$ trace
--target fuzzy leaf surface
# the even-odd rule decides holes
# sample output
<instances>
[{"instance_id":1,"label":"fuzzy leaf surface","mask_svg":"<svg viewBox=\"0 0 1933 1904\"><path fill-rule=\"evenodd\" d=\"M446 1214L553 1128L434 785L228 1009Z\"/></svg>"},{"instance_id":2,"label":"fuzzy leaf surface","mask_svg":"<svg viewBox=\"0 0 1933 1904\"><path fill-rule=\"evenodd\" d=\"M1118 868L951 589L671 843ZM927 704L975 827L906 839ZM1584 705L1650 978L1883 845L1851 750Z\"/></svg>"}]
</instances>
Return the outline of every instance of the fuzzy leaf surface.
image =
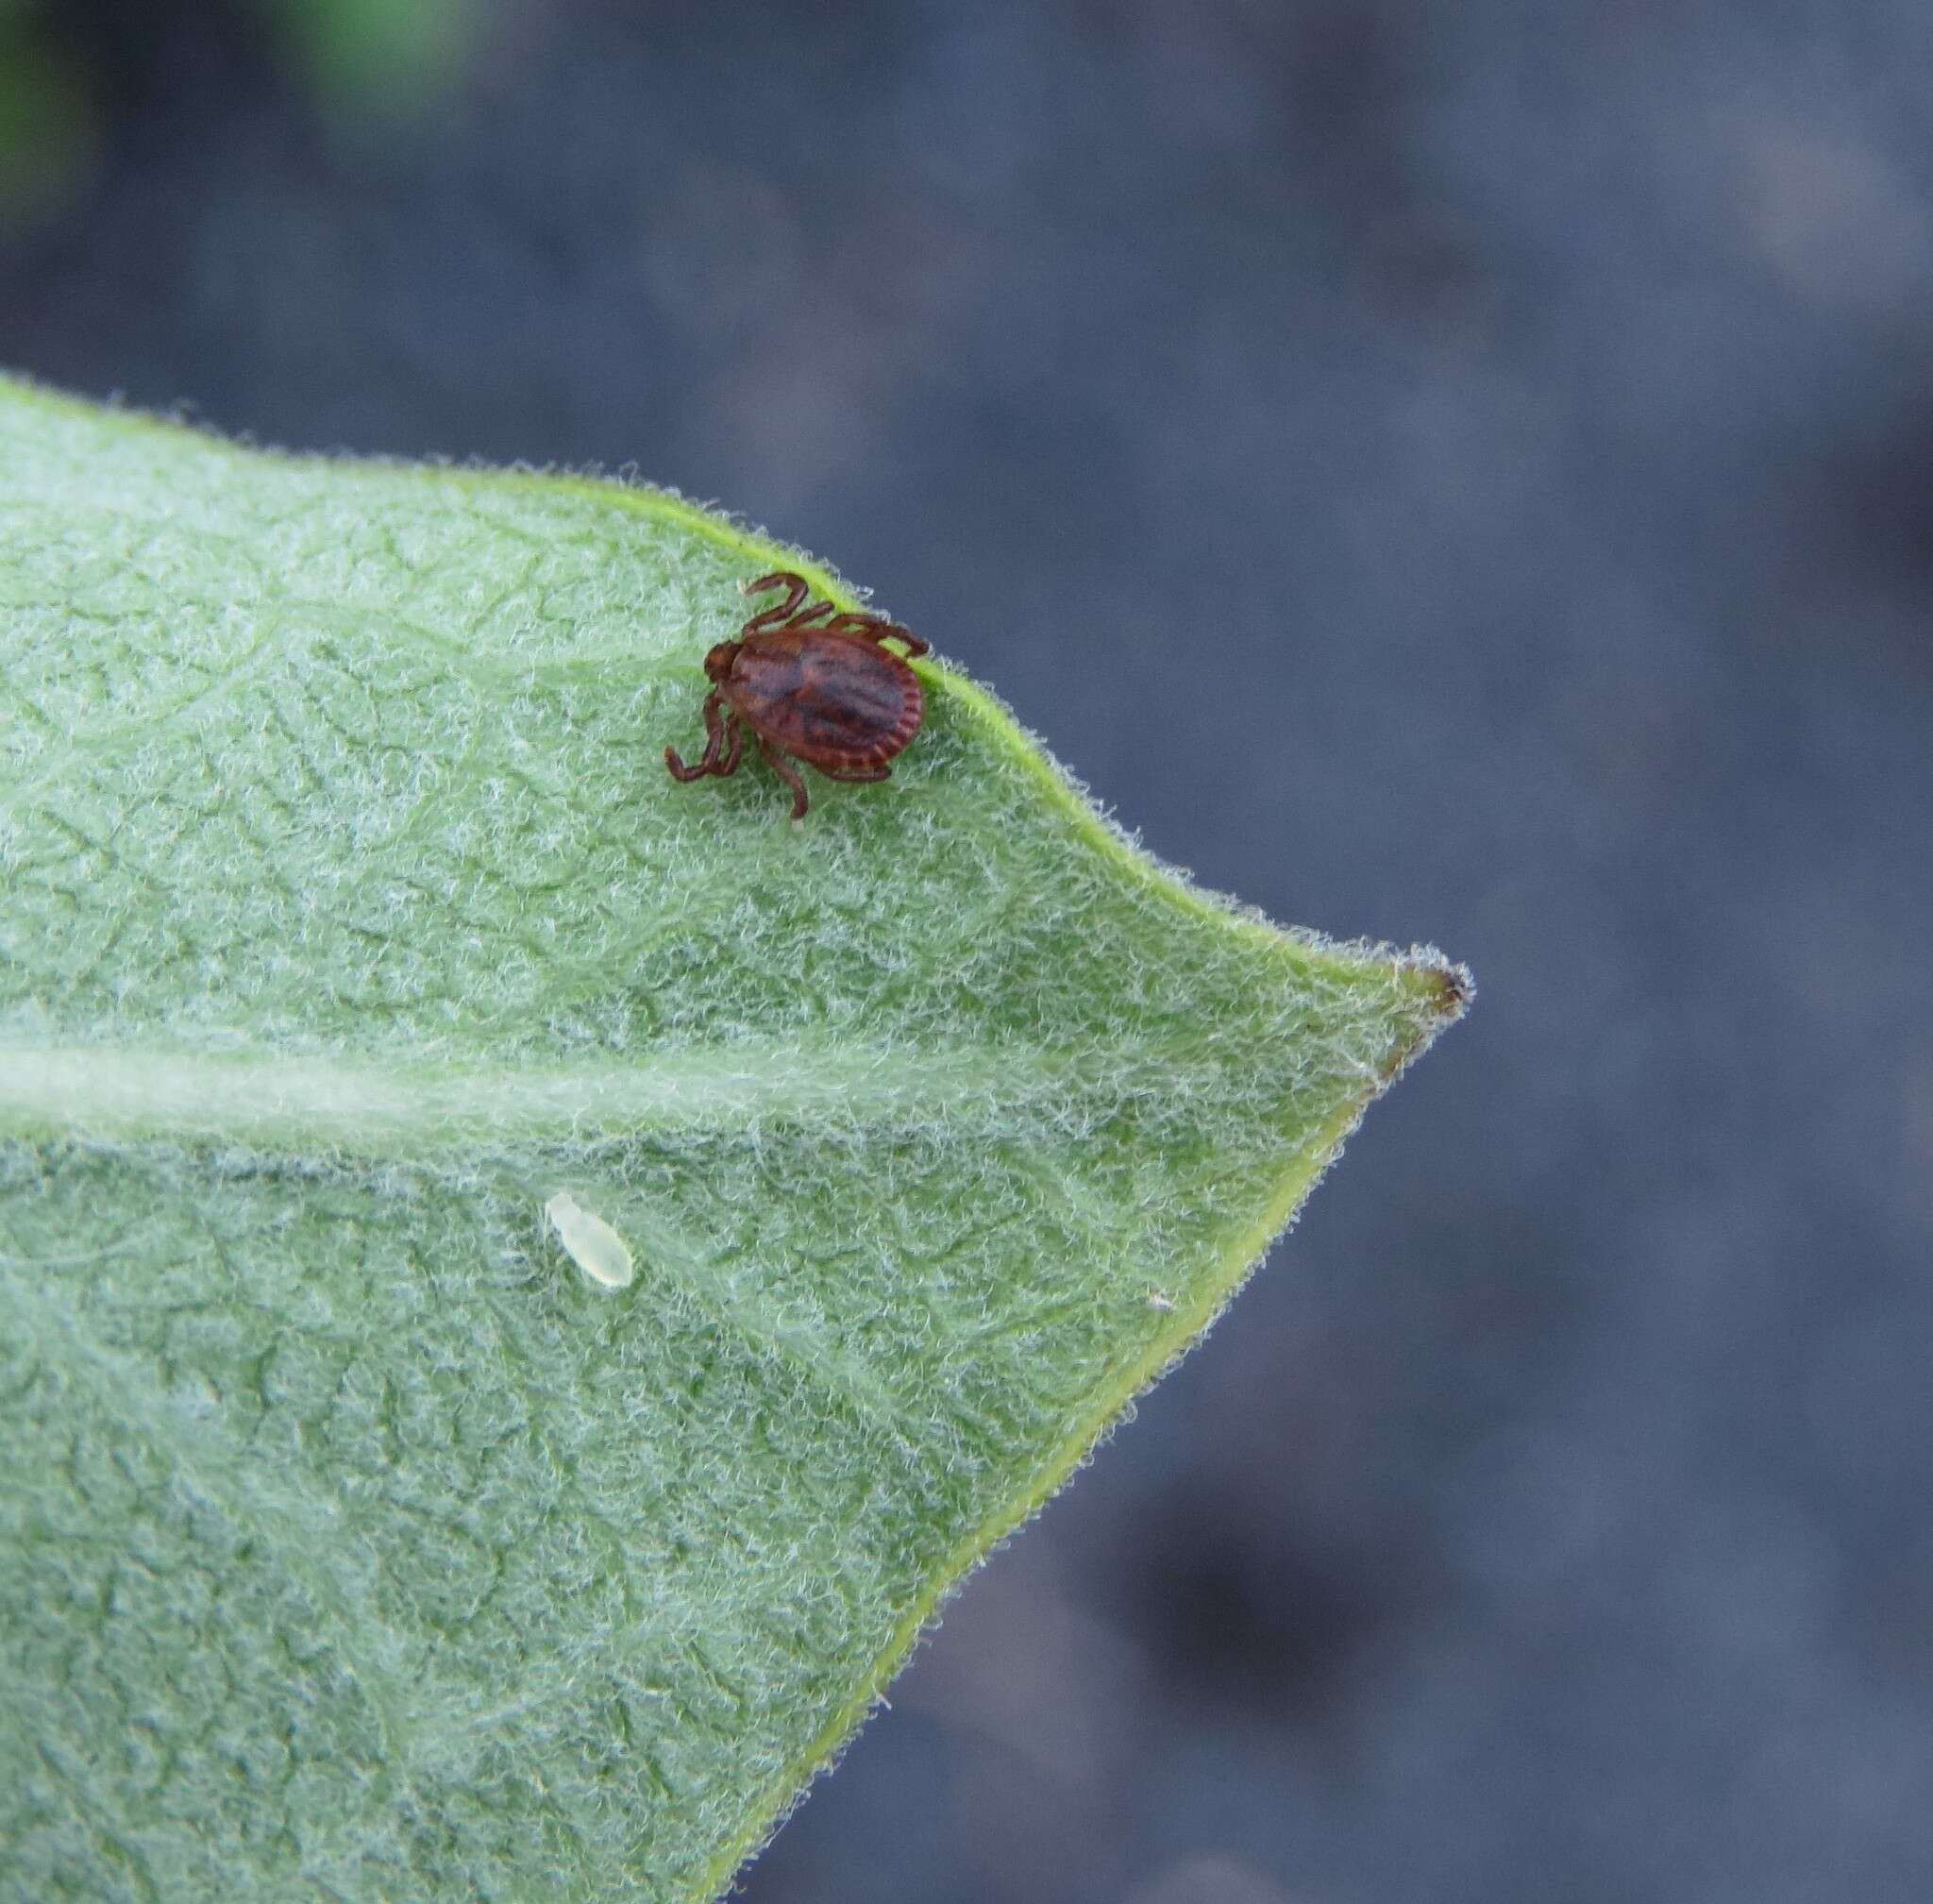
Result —
<instances>
[{"instance_id":1,"label":"fuzzy leaf surface","mask_svg":"<svg viewBox=\"0 0 1933 1904\"><path fill-rule=\"evenodd\" d=\"M1438 961L1287 934L1187 888L1113 834L981 687L926 661L927 726L882 786L815 786L798 828L769 771L676 786L661 753L700 743L701 656L745 619L745 581L790 565L849 607L853 593L792 551L665 495L581 480L277 457L0 382L0 1895L39 1899L700 1900L714 1895L877 1694L946 1588L1042 1499L1251 1270L1372 1096L1461 1004L1462 976Z\"/></svg>"}]
</instances>

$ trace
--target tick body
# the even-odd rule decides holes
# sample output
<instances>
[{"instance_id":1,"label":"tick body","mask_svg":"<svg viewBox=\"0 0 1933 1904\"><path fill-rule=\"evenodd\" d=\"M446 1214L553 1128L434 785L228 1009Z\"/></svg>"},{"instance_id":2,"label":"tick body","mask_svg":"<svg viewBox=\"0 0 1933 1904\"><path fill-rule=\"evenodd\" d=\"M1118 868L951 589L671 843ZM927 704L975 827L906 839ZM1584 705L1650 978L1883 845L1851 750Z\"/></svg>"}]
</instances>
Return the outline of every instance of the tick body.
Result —
<instances>
[{"instance_id":1,"label":"tick body","mask_svg":"<svg viewBox=\"0 0 1933 1904\"><path fill-rule=\"evenodd\" d=\"M929 644L880 615L834 611L832 602L807 606L808 583L793 572L776 572L747 584L748 595L783 587L785 599L748 618L736 639L714 646L703 664L714 687L703 707L708 741L701 758L688 767L671 747L664 751L668 770L681 783L736 772L748 731L770 764L794 791L791 819L803 817L809 799L797 764L801 761L837 782L877 782L890 777L890 762L916 736L924 716L920 682L902 657L882 645L889 639L902 643L911 654L925 654Z\"/></svg>"}]
</instances>

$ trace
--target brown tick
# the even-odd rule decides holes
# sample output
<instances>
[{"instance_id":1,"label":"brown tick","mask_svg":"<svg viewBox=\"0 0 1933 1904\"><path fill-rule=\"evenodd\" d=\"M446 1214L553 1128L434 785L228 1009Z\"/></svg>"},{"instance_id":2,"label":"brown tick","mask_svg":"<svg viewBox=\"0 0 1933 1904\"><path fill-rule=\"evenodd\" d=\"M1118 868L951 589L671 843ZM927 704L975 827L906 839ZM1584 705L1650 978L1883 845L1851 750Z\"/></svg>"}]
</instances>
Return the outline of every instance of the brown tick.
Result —
<instances>
[{"instance_id":1,"label":"brown tick","mask_svg":"<svg viewBox=\"0 0 1933 1904\"><path fill-rule=\"evenodd\" d=\"M803 761L835 782L879 782L890 777L890 761L916 736L923 717L923 697L917 677L902 658L881 645L889 638L902 643L913 656L927 653L929 644L881 615L850 612L834 614L831 601L804 608L809 584L796 573L777 571L746 585L748 596L782 586L785 599L748 617L736 639L715 645L705 657L704 671L714 686L703 704L708 744L698 762L688 767L672 747L665 750L666 767L680 783L737 771L748 728L767 761L793 790L792 820L808 811L807 790L794 760Z\"/></svg>"}]
</instances>

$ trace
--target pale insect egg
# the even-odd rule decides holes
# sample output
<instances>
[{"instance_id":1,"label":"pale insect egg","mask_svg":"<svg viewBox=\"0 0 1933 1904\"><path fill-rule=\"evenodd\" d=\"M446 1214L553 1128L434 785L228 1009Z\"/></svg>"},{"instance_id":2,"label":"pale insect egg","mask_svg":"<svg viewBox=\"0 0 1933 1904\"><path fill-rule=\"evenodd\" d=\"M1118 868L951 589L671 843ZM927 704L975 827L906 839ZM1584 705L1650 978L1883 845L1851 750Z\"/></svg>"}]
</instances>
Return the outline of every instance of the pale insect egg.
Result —
<instances>
[{"instance_id":1,"label":"pale insect egg","mask_svg":"<svg viewBox=\"0 0 1933 1904\"><path fill-rule=\"evenodd\" d=\"M582 1208L568 1191L557 1191L545 1205L545 1215L563 1248L586 1276L605 1289L621 1289L633 1280L634 1269L631 1253L618 1233L603 1219Z\"/></svg>"}]
</instances>

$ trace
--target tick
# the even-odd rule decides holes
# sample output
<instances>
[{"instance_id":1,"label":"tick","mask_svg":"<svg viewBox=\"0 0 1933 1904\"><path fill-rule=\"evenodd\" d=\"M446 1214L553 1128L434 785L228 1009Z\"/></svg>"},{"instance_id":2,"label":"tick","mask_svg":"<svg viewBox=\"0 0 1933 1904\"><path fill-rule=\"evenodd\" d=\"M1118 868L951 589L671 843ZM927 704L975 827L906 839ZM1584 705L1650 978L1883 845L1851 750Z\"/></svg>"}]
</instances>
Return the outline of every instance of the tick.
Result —
<instances>
[{"instance_id":1,"label":"tick","mask_svg":"<svg viewBox=\"0 0 1933 1904\"><path fill-rule=\"evenodd\" d=\"M713 646L702 666L714 686L703 705L708 740L700 759L687 767L673 747L665 750L666 767L680 783L736 772L748 729L767 761L793 790L792 820L806 814L809 796L796 762L804 762L831 780L877 783L890 777L890 762L916 736L924 716L920 682L903 658L882 645L889 638L903 644L911 655L926 654L929 644L879 615L835 612L830 600L807 607L808 583L796 573L776 571L746 585L748 596L783 587L785 599L748 617L735 639Z\"/></svg>"}]
</instances>

